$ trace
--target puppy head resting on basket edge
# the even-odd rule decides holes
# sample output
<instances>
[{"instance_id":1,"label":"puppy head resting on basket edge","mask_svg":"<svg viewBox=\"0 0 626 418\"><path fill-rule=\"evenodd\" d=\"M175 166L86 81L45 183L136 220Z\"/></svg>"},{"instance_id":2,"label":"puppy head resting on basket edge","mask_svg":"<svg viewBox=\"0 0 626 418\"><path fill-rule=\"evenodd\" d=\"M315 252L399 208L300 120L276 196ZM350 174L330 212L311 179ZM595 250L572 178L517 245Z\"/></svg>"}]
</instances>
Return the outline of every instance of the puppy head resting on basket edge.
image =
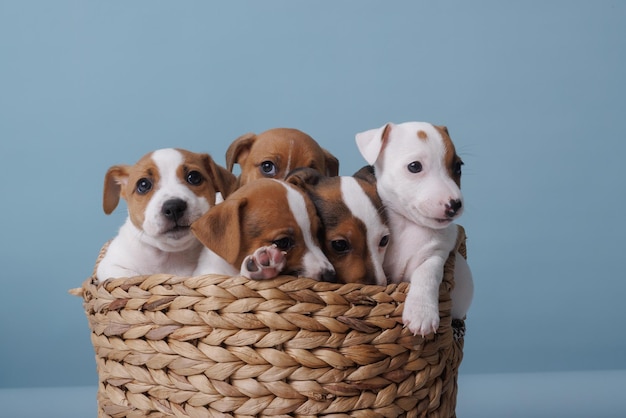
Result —
<instances>
[{"instance_id":1,"label":"puppy head resting on basket edge","mask_svg":"<svg viewBox=\"0 0 626 418\"><path fill-rule=\"evenodd\" d=\"M319 244L319 236L321 224L310 199L300 190L290 183L271 179L258 179L241 187L221 203L210 210L192 225L192 231L207 248L202 252L195 275L212 274L236 274L255 279L271 278L281 274L287 274L319 280L334 281L335 272L331 264L322 251ZM224 260L229 267L225 268Z\"/></svg>"},{"instance_id":2,"label":"puppy head resting on basket edge","mask_svg":"<svg viewBox=\"0 0 626 418\"><path fill-rule=\"evenodd\" d=\"M456 152L447 128L421 122L409 122L396 125L389 123L383 127L356 134L357 145L365 160L374 167L378 191L387 211L391 233L389 248L384 262L385 272L391 281L410 281L411 285L404 307L403 320L412 332L424 335L436 331L439 325L438 294L443 275L443 266L454 246L457 238L457 227L453 223L463 212L463 198L460 188L462 162ZM463 318L470 304L473 293L472 279L464 259L459 255L455 269L455 290L453 294L453 318Z\"/></svg>"},{"instance_id":3,"label":"puppy head resting on basket edge","mask_svg":"<svg viewBox=\"0 0 626 418\"><path fill-rule=\"evenodd\" d=\"M227 168L232 171L235 164L240 164L241 172L239 179L239 185L243 185L253 180L261 178L271 178L284 180L291 171L300 167L307 167L315 169L324 175L338 176L339 162L331 153L324 149L311 137L305 133L296 129L288 128L274 128L257 135L253 133L247 133L234 140L227 150L226 157Z\"/></svg>"},{"instance_id":4,"label":"puppy head resting on basket edge","mask_svg":"<svg viewBox=\"0 0 626 418\"><path fill-rule=\"evenodd\" d=\"M215 204L216 192L228 197L234 188L236 179L228 170L216 164L208 154L200 154L180 149L160 149L144 155L135 165L114 165L107 171L104 182L103 207L105 213L110 215L117 206L121 197L127 202L128 217L118 234L111 242L104 257L98 265L97 278L101 281L111 278L162 273L188 275L195 269L201 245L191 232L190 225Z\"/></svg>"},{"instance_id":5,"label":"puppy head resting on basket edge","mask_svg":"<svg viewBox=\"0 0 626 418\"><path fill-rule=\"evenodd\" d=\"M337 281L341 283L359 283L385 285L387 282L382 265L389 238L389 229L386 224L386 218L381 201L376 191L375 178L359 171L354 177L348 176L327 177L312 169L300 168L292 172L287 178L307 192L314 204L323 226L322 249L335 268Z\"/></svg>"}]
</instances>

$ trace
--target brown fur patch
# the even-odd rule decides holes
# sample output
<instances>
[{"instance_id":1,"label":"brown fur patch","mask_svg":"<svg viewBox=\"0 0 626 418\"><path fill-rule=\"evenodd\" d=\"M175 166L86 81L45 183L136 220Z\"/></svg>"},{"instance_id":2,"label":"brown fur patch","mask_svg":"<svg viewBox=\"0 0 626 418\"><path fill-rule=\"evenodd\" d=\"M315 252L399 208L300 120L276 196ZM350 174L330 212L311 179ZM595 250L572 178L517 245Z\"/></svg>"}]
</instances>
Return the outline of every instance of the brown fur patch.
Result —
<instances>
[{"instance_id":1,"label":"brown fur patch","mask_svg":"<svg viewBox=\"0 0 626 418\"><path fill-rule=\"evenodd\" d=\"M157 189L161 176L155 163L152 159L152 152L143 157L133 166L129 169L127 182L122 189L121 196L126 200L128 208L129 216L135 226L141 229L144 221L146 208L149 203L152 196ZM145 178L152 183L151 189L144 194L140 194L137 190L138 181Z\"/></svg>"},{"instance_id":2,"label":"brown fur patch","mask_svg":"<svg viewBox=\"0 0 626 418\"><path fill-rule=\"evenodd\" d=\"M456 172L457 165L462 163L461 159L456 153L455 147L452 141L448 131L447 127L443 126L435 126L435 127L442 137L445 149L445 157L444 155L445 166L450 176L460 188L461 182L461 175Z\"/></svg>"},{"instance_id":3,"label":"brown fur patch","mask_svg":"<svg viewBox=\"0 0 626 418\"><path fill-rule=\"evenodd\" d=\"M197 195L201 197L206 197L212 207L215 203L215 193L220 191L225 199L234 190L236 182L236 177L229 171L215 163L213 159L207 154L200 154L180 149L176 149L183 155L183 164L178 168L177 175L183 184L187 184L192 191ZM193 171L197 171L202 175L203 181L197 185L192 185L187 182L187 176Z\"/></svg>"},{"instance_id":4,"label":"brown fur patch","mask_svg":"<svg viewBox=\"0 0 626 418\"><path fill-rule=\"evenodd\" d=\"M417 137L422 140L427 140L428 138L428 136L426 132L422 130L419 130L417 133Z\"/></svg>"}]
</instances>

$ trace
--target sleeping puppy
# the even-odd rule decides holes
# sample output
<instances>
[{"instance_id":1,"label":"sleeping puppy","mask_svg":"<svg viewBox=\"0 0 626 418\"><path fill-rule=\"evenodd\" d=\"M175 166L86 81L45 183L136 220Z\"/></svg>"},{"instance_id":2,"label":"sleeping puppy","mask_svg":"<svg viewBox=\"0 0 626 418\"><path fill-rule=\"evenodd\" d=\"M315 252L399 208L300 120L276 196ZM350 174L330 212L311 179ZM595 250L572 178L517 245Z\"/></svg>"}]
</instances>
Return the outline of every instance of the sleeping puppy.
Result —
<instances>
[{"instance_id":1,"label":"sleeping puppy","mask_svg":"<svg viewBox=\"0 0 626 418\"><path fill-rule=\"evenodd\" d=\"M337 281L341 283L357 283L385 285L387 281L383 269L383 262L389 237L389 229L386 224L386 218L381 201L376 191L375 178L371 173L359 172L353 177L347 176L327 177L312 169L304 168L295 170L287 177L287 181L291 181L307 192L312 199L323 225L322 248L335 269Z\"/></svg>"},{"instance_id":2,"label":"sleeping puppy","mask_svg":"<svg viewBox=\"0 0 626 418\"><path fill-rule=\"evenodd\" d=\"M463 198L460 188L462 160L457 155L447 128L420 122L409 122L396 125L389 123L383 127L356 134L357 145L365 160L374 167L378 192L387 211L391 235L387 256L384 261L385 272L393 282L410 281L410 288L404 305L403 322L415 334L425 335L437 331L440 322L438 305L439 289L443 276L443 267L457 241L458 228L453 222L463 213ZM452 293L452 318L463 319L470 305L473 295L473 280L465 259L457 254L455 272L455 287Z\"/></svg>"},{"instance_id":3,"label":"sleeping puppy","mask_svg":"<svg viewBox=\"0 0 626 418\"><path fill-rule=\"evenodd\" d=\"M226 168L232 172L235 164L239 164L241 169L238 186L242 186L255 179L264 178L271 178L284 180L289 172L300 167L307 167L315 169L324 175L333 176L338 175L339 162L331 153L320 147L316 141L305 133L296 129L286 128L274 128L260 134L248 133L236 139L228 148L226 154Z\"/></svg>"},{"instance_id":4,"label":"sleeping puppy","mask_svg":"<svg viewBox=\"0 0 626 418\"><path fill-rule=\"evenodd\" d=\"M234 190L236 178L232 173L215 163L208 154L200 154L180 149L160 149L145 155L134 165L114 165L107 171L104 182L103 207L105 213L110 215L117 206L121 197L127 201L128 217L116 237L110 242L105 255L98 265L96 275L99 281L114 278L161 273L189 276L195 270L202 245L191 232L190 225L214 205L217 191L226 196Z\"/></svg>"},{"instance_id":5,"label":"sleeping puppy","mask_svg":"<svg viewBox=\"0 0 626 418\"><path fill-rule=\"evenodd\" d=\"M305 193L289 183L271 179L259 179L244 185L218 205L212 208L203 216L192 224L192 231L206 247L202 252L195 275L215 274L240 275L254 279L262 279L273 278L280 274L285 274L327 281L334 281L335 272L331 264L321 250L318 239L321 225L312 203Z\"/></svg>"}]
</instances>

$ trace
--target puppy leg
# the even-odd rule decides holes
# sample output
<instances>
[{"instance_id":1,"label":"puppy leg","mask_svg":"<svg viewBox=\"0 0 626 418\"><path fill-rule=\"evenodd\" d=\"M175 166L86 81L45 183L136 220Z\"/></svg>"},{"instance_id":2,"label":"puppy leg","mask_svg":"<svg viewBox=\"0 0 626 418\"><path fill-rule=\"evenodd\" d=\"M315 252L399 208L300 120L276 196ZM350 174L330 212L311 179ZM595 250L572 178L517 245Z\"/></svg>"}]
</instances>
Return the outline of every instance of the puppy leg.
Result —
<instances>
[{"instance_id":1,"label":"puppy leg","mask_svg":"<svg viewBox=\"0 0 626 418\"><path fill-rule=\"evenodd\" d=\"M404 325L408 327L413 334L424 336L437 331L440 322L438 302L439 292L439 288L443 278L443 268L445 261L444 257L436 256L432 256L422 263L411 275L409 292L404 303L403 318Z\"/></svg>"},{"instance_id":2,"label":"puppy leg","mask_svg":"<svg viewBox=\"0 0 626 418\"><path fill-rule=\"evenodd\" d=\"M453 319L465 319L467 313L471 305L474 292L474 286L472 274L468 264L465 258L457 252L456 257L454 276L455 276L455 285L451 293L452 305L452 309L451 314Z\"/></svg>"},{"instance_id":3,"label":"puppy leg","mask_svg":"<svg viewBox=\"0 0 626 418\"><path fill-rule=\"evenodd\" d=\"M284 252L280 250L275 246L259 247L253 254L246 257L242 262L240 275L253 279L269 279L278 276L284 267L286 262L286 257Z\"/></svg>"}]
</instances>

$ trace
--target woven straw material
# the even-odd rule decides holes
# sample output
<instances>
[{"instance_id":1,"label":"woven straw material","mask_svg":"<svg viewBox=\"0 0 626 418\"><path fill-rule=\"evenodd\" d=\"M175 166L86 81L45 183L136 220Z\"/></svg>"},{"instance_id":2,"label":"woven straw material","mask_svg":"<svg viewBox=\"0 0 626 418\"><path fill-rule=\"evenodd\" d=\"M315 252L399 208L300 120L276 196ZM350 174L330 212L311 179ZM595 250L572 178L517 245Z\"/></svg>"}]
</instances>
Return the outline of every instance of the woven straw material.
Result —
<instances>
[{"instance_id":1,"label":"woven straw material","mask_svg":"<svg viewBox=\"0 0 626 418\"><path fill-rule=\"evenodd\" d=\"M72 293L83 297L94 347L99 378L98 417L333 417L455 417L458 368L462 359L463 338L455 338L450 313L450 290L453 285L454 257L449 257L440 291L441 324L437 334L421 337L412 335L402 324L402 311L408 283L384 286L342 285L284 276L270 280L256 281L238 277L215 275L180 277L164 274L110 280L99 285L93 276ZM457 249L465 256L465 235L461 227Z\"/></svg>"}]
</instances>

